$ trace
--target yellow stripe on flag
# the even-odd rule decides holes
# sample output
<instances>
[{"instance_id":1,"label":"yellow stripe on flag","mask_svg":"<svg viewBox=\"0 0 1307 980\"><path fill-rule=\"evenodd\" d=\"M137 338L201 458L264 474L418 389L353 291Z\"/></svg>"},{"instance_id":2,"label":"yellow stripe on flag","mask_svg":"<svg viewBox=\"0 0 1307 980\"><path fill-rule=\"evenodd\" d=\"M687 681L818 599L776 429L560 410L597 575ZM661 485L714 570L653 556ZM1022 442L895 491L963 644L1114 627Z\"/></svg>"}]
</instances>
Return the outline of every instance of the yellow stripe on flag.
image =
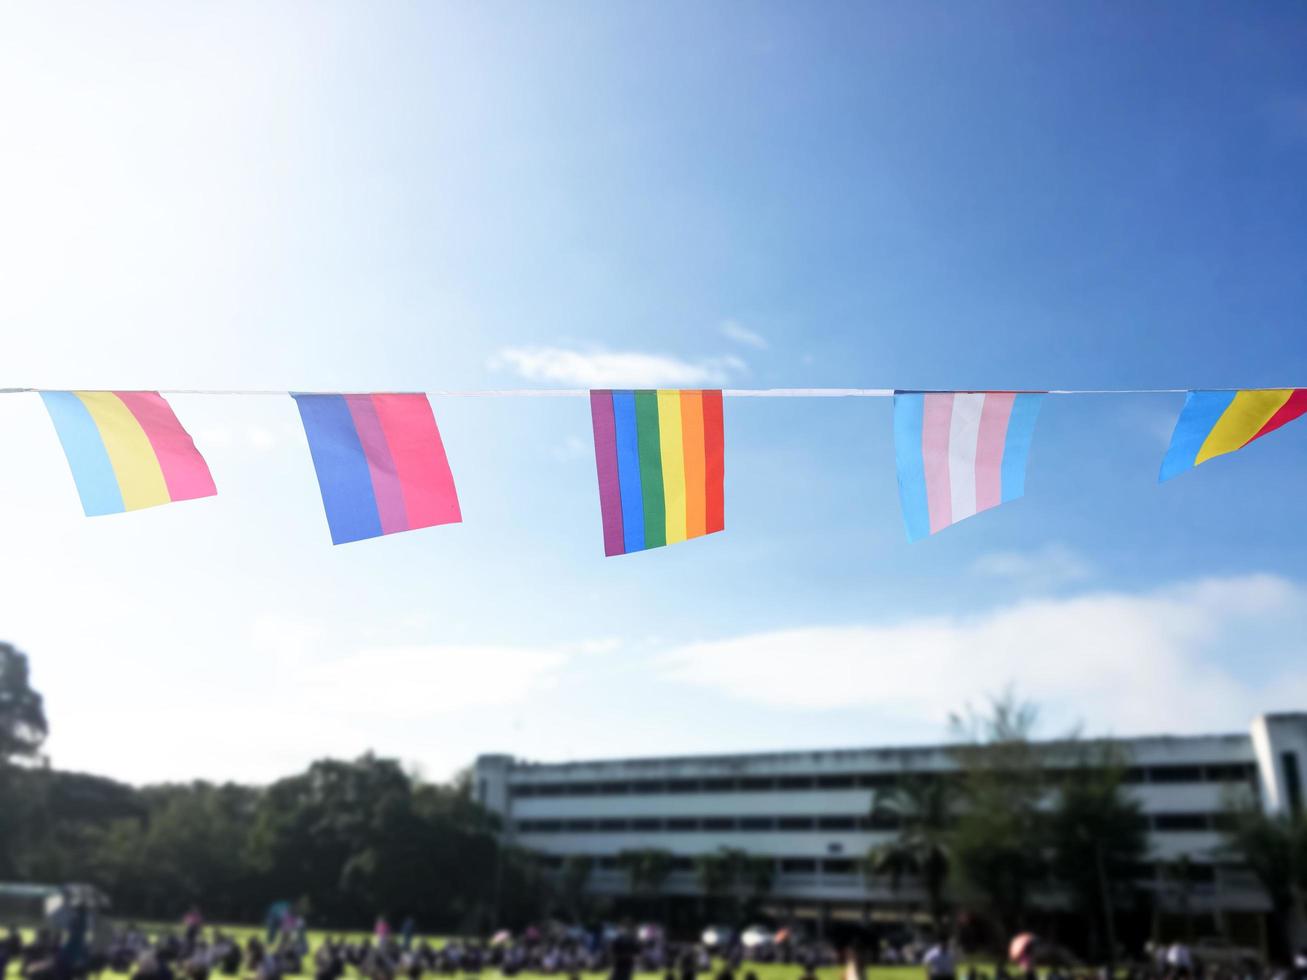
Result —
<instances>
[{"instance_id":1,"label":"yellow stripe on flag","mask_svg":"<svg viewBox=\"0 0 1307 980\"><path fill-rule=\"evenodd\" d=\"M1289 389L1282 390L1240 391L1214 425L1195 458L1195 466L1214 457L1240 449L1250 441L1273 415L1286 403L1293 391Z\"/></svg>"},{"instance_id":2,"label":"yellow stripe on flag","mask_svg":"<svg viewBox=\"0 0 1307 980\"><path fill-rule=\"evenodd\" d=\"M77 391L76 395L86 407L99 431L120 489L125 510L133 510L171 502L163 473L152 445L137 419L117 395L111 392Z\"/></svg>"},{"instance_id":3,"label":"yellow stripe on flag","mask_svg":"<svg viewBox=\"0 0 1307 980\"><path fill-rule=\"evenodd\" d=\"M680 392L676 390L658 390L657 394L666 520L666 540L668 544L686 540L686 490Z\"/></svg>"}]
</instances>

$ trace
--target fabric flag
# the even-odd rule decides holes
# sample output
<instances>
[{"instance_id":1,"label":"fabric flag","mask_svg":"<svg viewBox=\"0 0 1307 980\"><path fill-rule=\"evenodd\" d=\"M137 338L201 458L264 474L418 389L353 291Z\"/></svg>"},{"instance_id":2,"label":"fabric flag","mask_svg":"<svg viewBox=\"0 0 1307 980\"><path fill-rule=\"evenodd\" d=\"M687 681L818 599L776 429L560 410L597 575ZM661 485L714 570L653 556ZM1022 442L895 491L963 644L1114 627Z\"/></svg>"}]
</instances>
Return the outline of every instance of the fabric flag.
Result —
<instances>
[{"instance_id":1,"label":"fabric flag","mask_svg":"<svg viewBox=\"0 0 1307 980\"><path fill-rule=\"evenodd\" d=\"M1212 458L1232 452L1307 413L1307 389L1273 389L1267 390L1216 391L1192 391L1187 394L1185 404L1176 424L1159 476L1159 482L1165 481Z\"/></svg>"},{"instance_id":2,"label":"fabric flag","mask_svg":"<svg viewBox=\"0 0 1307 980\"><path fill-rule=\"evenodd\" d=\"M417 528L462 522L454 481L430 404L424 394L294 394L309 444L333 543L339 544Z\"/></svg>"},{"instance_id":3,"label":"fabric flag","mask_svg":"<svg viewBox=\"0 0 1307 980\"><path fill-rule=\"evenodd\" d=\"M612 556L657 547L720 531L724 529L724 448L721 390L592 390L590 396L606 556Z\"/></svg>"},{"instance_id":4,"label":"fabric flag","mask_svg":"<svg viewBox=\"0 0 1307 980\"><path fill-rule=\"evenodd\" d=\"M1022 496L1030 444L1043 395L1038 393L982 392L950 392L932 393L896 392L894 399L895 448L901 504L909 540L916 541L975 514Z\"/></svg>"},{"instance_id":5,"label":"fabric flag","mask_svg":"<svg viewBox=\"0 0 1307 980\"><path fill-rule=\"evenodd\" d=\"M86 516L94 516L129 511L177 501L212 496L217 492L208 466L166 401L154 391L48 391L40 393L67 458Z\"/></svg>"}]
</instances>

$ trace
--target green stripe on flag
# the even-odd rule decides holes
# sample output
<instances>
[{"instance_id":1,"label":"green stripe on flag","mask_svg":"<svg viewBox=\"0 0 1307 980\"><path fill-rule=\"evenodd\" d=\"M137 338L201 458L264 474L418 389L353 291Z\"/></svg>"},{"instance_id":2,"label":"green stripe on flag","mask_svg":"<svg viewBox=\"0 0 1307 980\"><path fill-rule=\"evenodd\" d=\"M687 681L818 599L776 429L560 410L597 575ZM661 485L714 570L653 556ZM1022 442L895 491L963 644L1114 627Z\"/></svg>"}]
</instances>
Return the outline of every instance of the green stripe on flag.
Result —
<instances>
[{"instance_id":1,"label":"green stripe on flag","mask_svg":"<svg viewBox=\"0 0 1307 980\"><path fill-rule=\"evenodd\" d=\"M635 396L635 407L645 530L645 548L662 546L666 545L666 519L662 467L659 416L656 391L636 391Z\"/></svg>"}]
</instances>

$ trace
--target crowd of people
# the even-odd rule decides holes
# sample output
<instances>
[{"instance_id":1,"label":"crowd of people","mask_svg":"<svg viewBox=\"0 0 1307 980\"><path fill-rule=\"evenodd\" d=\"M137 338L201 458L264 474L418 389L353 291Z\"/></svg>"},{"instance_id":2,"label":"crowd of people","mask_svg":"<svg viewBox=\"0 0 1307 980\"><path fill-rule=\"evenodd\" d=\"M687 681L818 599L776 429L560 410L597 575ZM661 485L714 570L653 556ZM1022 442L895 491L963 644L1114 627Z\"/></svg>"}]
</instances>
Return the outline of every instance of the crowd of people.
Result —
<instances>
[{"instance_id":1,"label":"crowd of people","mask_svg":"<svg viewBox=\"0 0 1307 980\"><path fill-rule=\"evenodd\" d=\"M186 915L179 928L149 932L133 925L97 930L84 910L25 939L15 927L0 942L0 980L15 963L20 980L93 980L108 971L138 980L215 980L220 977L267 980L312 976L313 980L422 980L427 976L471 979L490 971L506 978L538 974L578 980L583 974L607 976L611 980L632 980L636 973L660 975L666 980L758 980L754 965L777 963L795 967L795 980L817 980L818 967L843 966L843 980L862 980L866 967L876 963L921 964L924 980L1108 980L1105 971L1054 965L1040 969L1033 954L986 970L973 962L963 966L949 943L886 945L851 952L816 940L745 946L735 939L718 945L671 942L659 928L528 930L517 937L501 932L487 941L453 940L437 944L416 936L412 919L395 931L381 918L370 937L327 937L311 948L305 922L286 907L273 907L263 934L240 937L220 927L206 928L196 910ZM1208 965L1181 943L1149 949L1138 962L1125 965L1115 976L1127 980L1307 980L1307 950L1299 954L1292 969L1269 970L1256 963Z\"/></svg>"}]
</instances>

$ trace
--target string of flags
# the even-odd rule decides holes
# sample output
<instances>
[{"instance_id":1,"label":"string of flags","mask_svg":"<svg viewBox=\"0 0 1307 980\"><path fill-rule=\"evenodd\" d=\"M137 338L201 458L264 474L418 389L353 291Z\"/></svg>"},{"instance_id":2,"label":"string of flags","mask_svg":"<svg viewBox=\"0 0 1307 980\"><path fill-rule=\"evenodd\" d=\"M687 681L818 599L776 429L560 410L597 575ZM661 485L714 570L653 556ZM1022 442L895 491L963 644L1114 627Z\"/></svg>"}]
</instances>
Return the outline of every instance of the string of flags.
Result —
<instances>
[{"instance_id":1,"label":"string of flags","mask_svg":"<svg viewBox=\"0 0 1307 980\"><path fill-rule=\"evenodd\" d=\"M880 389L659 390L546 390L507 392L446 392L458 395L589 396L603 545L607 557L645 550L723 531L725 455L723 395L773 397L893 397L893 430L900 501L908 540L914 541L1024 495L1026 470L1039 414L1045 395L1109 393L1082 391L907 391ZM454 476L426 393L262 393L292 395L298 407L333 544L462 521ZM160 391L0 389L0 393L37 391L55 428L86 516L101 516L218 494L206 461ZM1188 391L1161 466L1159 483L1240 448L1307 414L1307 388ZM245 392L186 392L200 394L241 394Z\"/></svg>"}]
</instances>

